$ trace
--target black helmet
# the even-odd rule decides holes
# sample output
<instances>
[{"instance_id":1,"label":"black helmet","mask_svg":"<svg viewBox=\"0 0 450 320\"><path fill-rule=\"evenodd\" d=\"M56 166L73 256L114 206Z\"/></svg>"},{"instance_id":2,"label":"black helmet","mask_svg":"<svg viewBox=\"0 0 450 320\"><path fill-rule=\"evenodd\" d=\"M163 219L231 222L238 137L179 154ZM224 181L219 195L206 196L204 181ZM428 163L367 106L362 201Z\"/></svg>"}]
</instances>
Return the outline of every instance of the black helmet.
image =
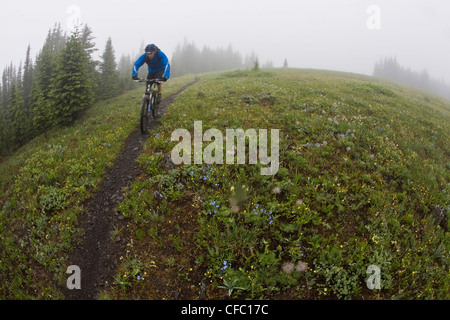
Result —
<instances>
[{"instance_id":1,"label":"black helmet","mask_svg":"<svg viewBox=\"0 0 450 320\"><path fill-rule=\"evenodd\" d=\"M145 52L153 52L157 50L157 46L154 44L150 44L145 48Z\"/></svg>"}]
</instances>

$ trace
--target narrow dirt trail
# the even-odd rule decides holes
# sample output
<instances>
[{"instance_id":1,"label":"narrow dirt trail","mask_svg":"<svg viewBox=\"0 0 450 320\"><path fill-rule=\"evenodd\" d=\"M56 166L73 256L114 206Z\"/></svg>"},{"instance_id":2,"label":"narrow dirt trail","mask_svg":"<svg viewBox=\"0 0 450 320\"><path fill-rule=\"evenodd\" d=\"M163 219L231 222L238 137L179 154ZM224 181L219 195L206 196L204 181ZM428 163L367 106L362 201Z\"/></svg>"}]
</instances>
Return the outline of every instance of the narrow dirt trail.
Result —
<instances>
[{"instance_id":1,"label":"narrow dirt trail","mask_svg":"<svg viewBox=\"0 0 450 320\"><path fill-rule=\"evenodd\" d=\"M81 273L81 289L73 289L61 288L66 300L88 300L97 299L100 291L105 289L108 284L112 283L114 273L120 257L125 250L126 241L122 239L111 239L111 233L115 228L120 229L126 223L121 216L115 211L122 200L122 190L133 182L142 172L136 161L142 150L143 144L149 136L141 134L139 125L136 130L129 136L114 166L108 169L98 192L84 204L87 213L79 219L85 233L81 242L75 249L69 264L80 267ZM160 105L160 115L165 112L166 108L173 103L177 96L200 79L196 78L194 82L186 86L175 94L162 101ZM157 121L152 119L149 124L149 131L158 126Z\"/></svg>"}]
</instances>

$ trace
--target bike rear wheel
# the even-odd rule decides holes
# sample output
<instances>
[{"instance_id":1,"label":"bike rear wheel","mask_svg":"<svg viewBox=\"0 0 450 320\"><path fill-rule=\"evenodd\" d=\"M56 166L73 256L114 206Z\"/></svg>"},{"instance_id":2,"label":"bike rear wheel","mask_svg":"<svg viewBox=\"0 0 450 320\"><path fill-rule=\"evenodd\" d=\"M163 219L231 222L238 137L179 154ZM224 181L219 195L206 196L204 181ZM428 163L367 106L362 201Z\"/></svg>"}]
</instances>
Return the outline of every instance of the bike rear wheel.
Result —
<instances>
[{"instance_id":1,"label":"bike rear wheel","mask_svg":"<svg viewBox=\"0 0 450 320\"><path fill-rule=\"evenodd\" d=\"M141 133L143 134L147 133L148 127L148 115L149 103L149 99L145 98L144 98L142 103L141 112L141 116L140 123Z\"/></svg>"}]
</instances>

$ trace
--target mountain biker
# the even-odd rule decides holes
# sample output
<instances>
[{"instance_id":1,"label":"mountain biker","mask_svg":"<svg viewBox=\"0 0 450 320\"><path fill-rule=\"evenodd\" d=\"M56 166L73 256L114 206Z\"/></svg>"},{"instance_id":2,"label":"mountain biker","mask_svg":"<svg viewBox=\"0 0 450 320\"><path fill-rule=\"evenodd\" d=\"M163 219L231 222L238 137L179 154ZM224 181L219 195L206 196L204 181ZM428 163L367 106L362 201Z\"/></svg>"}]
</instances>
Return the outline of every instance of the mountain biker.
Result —
<instances>
[{"instance_id":1,"label":"mountain biker","mask_svg":"<svg viewBox=\"0 0 450 320\"><path fill-rule=\"evenodd\" d=\"M134 65L132 72L132 80L138 80L138 71L141 66L146 62L148 66L148 72L147 80L156 79L161 79L165 81L169 80L170 74L170 64L168 59L166 55L154 44L150 44L146 46L144 54L138 58ZM160 103L162 98L162 84L158 84L158 93L156 103Z\"/></svg>"}]
</instances>

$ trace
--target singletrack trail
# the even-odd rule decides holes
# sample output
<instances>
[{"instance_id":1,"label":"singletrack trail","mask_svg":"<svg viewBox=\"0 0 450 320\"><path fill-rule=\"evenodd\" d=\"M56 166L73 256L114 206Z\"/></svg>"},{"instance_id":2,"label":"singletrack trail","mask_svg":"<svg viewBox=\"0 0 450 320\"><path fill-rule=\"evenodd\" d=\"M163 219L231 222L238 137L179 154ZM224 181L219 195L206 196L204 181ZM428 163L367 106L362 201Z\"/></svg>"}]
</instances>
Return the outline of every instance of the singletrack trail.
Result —
<instances>
[{"instance_id":1,"label":"singletrack trail","mask_svg":"<svg viewBox=\"0 0 450 320\"><path fill-rule=\"evenodd\" d=\"M136 161L142 150L143 145L149 135L142 135L138 123L136 130L129 136L115 164L107 170L99 190L95 195L84 204L86 212L80 219L80 223L84 230L84 237L74 250L70 263L81 268L81 289L74 289L70 290L66 287L61 289L67 300L96 300L100 291L105 289L113 280L113 276L120 257L125 250L126 241L120 238L112 239L111 233L115 228L122 229L126 223L121 216L115 211L122 200L122 190L133 182L142 172ZM159 106L159 115L165 112L166 108L173 103L177 96L189 87L195 84L199 80L198 76L195 81L184 87L175 94L163 100ZM149 131L158 126L157 120L151 119L148 126Z\"/></svg>"}]
</instances>

